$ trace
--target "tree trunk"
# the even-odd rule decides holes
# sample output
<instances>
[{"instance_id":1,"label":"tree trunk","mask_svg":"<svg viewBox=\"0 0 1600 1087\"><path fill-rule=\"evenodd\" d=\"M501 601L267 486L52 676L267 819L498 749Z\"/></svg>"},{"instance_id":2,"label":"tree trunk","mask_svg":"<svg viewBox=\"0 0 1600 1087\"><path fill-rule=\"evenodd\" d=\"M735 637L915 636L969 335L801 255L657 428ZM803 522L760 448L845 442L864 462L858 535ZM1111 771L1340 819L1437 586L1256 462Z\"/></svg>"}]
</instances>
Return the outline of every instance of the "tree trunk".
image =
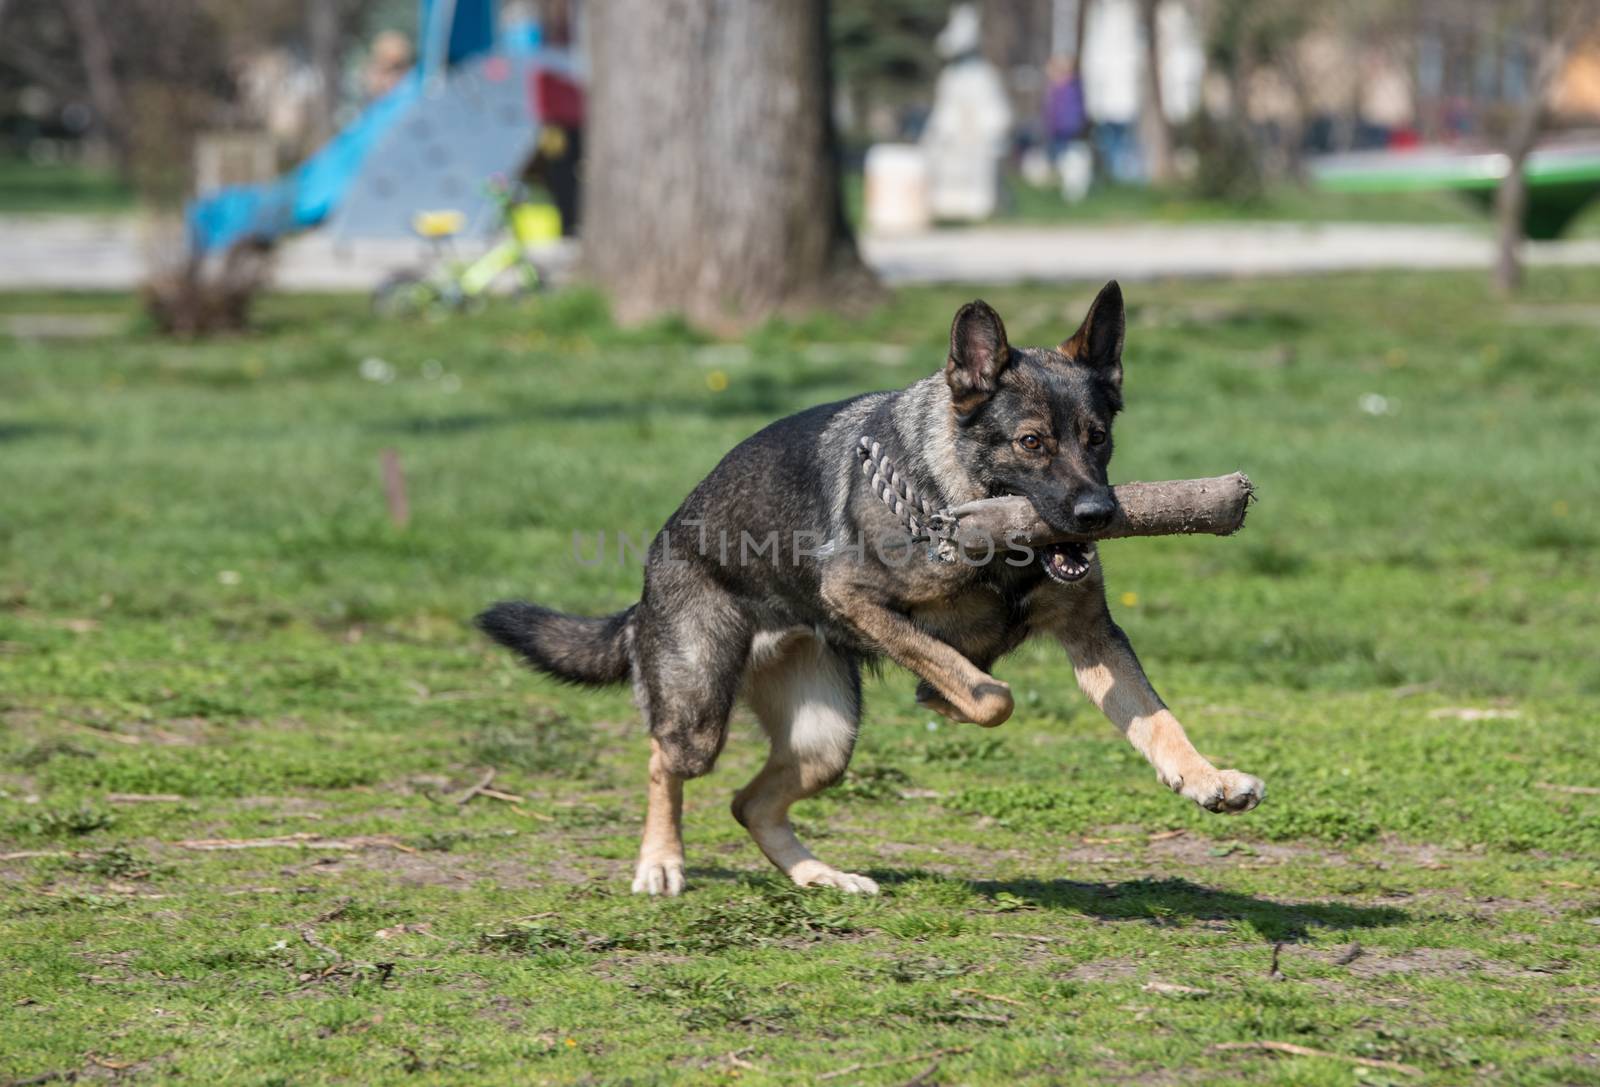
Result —
<instances>
[{"instance_id":1,"label":"tree trunk","mask_svg":"<svg viewBox=\"0 0 1600 1087\"><path fill-rule=\"evenodd\" d=\"M309 133L309 149L318 147L330 140L337 130L336 117L339 100L341 70L340 55L341 33L341 12L338 0L306 0L306 30L312 68L316 74L318 83Z\"/></svg>"},{"instance_id":2,"label":"tree trunk","mask_svg":"<svg viewBox=\"0 0 1600 1087\"><path fill-rule=\"evenodd\" d=\"M1559 32L1543 44L1536 68L1528 88L1528 96L1519 106L1509 134L1506 148L1507 172L1496 191L1495 202L1497 249L1493 278L1495 289L1504 295L1515 292L1523 282L1520 252L1524 237L1524 226L1527 203L1526 160L1537 142L1545 115L1545 102L1554 81L1564 63L1567 51L1567 35Z\"/></svg>"},{"instance_id":3,"label":"tree trunk","mask_svg":"<svg viewBox=\"0 0 1600 1087\"><path fill-rule=\"evenodd\" d=\"M1089 8L1093 0L1078 0L1075 13L1075 27L1073 57L1074 71L1082 78L1083 65Z\"/></svg>"},{"instance_id":4,"label":"tree trunk","mask_svg":"<svg viewBox=\"0 0 1600 1087\"><path fill-rule=\"evenodd\" d=\"M825 0L750 3L739 0L608 0L586 8L592 67L585 169L584 260L589 276L611 293L618 318L628 323L671 311L714 326L744 325L769 315L870 294L872 280L861 263L843 210L832 122Z\"/></svg>"},{"instance_id":5,"label":"tree trunk","mask_svg":"<svg viewBox=\"0 0 1600 1087\"><path fill-rule=\"evenodd\" d=\"M77 37L90 98L95 114L95 127L110 146L121 169L126 172L129 165L129 134L126 127L123 106L124 97L116 75L110 43L93 0L68 0L67 11Z\"/></svg>"},{"instance_id":6,"label":"tree trunk","mask_svg":"<svg viewBox=\"0 0 1600 1087\"><path fill-rule=\"evenodd\" d=\"M1170 185L1174 176L1172 131L1165 112L1161 81L1159 22L1160 0L1139 0L1139 13L1144 41L1143 88L1140 116L1140 133L1149 183L1158 186Z\"/></svg>"}]
</instances>

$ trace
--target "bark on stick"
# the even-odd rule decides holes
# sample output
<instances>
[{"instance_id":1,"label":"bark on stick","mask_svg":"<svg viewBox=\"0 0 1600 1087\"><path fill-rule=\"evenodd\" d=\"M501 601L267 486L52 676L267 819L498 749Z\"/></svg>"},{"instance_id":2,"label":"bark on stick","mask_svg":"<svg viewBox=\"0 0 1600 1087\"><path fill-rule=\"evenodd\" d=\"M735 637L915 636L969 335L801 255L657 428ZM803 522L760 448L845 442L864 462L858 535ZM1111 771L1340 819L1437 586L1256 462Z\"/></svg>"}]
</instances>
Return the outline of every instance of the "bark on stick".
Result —
<instances>
[{"instance_id":1,"label":"bark on stick","mask_svg":"<svg viewBox=\"0 0 1600 1087\"><path fill-rule=\"evenodd\" d=\"M957 519L956 538L965 546L977 546L1011 540L1037 546L1058 543L1145 536L1188 534L1230 535L1241 528L1254 490L1249 478L1238 472L1229 475L1192 480L1125 483L1112 488L1119 508L1107 527L1092 533L1062 532L1048 525L1028 499L1016 496L979 500L953 508L949 513Z\"/></svg>"}]
</instances>

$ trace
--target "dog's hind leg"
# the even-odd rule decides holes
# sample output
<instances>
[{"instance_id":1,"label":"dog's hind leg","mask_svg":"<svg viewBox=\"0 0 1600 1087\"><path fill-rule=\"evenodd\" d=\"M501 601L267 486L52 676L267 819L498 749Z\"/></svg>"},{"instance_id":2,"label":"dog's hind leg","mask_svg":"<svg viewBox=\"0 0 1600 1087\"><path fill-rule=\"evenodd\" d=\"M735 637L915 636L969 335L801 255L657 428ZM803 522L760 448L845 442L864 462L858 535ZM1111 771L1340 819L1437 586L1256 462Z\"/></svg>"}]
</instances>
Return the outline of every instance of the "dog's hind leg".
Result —
<instances>
[{"instance_id":1,"label":"dog's hind leg","mask_svg":"<svg viewBox=\"0 0 1600 1087\"><path fill-rule=\"evenodd\" d=\"M745 695L767 734L771 745L766 766L734 798L731 810L769 860L799 886L828 886L850 893L877 894L878 884L865 876L839 871L817 859L796 837L789 819L789 808L797 801L812 796L844 775L856 738L861 702L859 665L808 633L785 636L770 654L760 653L748 677Z\"/></svg>"},{"instance_id":2,"label":"dog's hind leg","mask_svg":"<svg viewBox=\"0 0 1600 1087\"><path fill-rule=\"evenodd\" d=\"M681 829L684 778L667 769L659 742L652 738L646 817L639 858L631 888L634 893L677 895L684 889L684 854Z\"/></svg>"},{"instance_id":3,"label":"dog's hind leg","mask_svg":"<svg viewBox=\"0 0 1600 1087\"><path fill-rule=\"evenodd\" d=\"M634 642L635 694L651 732L647 815L632 890L636 893L677 895L684 889L684 853L681 832L683 781L709 772L724 745L729 717L749 655L750 638L746 624L731 602L707 587L691 605L665 616L647 609L641 613Z\"/></svg>"}]
</instances>

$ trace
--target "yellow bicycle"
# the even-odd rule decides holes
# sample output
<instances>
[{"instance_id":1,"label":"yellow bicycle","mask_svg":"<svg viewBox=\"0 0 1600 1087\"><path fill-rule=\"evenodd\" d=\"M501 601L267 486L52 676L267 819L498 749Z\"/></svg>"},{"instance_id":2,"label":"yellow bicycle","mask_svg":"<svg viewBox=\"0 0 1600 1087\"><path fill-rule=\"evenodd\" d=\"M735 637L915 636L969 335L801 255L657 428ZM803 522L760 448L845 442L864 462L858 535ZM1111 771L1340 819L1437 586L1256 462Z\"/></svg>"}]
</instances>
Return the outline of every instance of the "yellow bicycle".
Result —
<instances>
[{"instance_id":1,"label":"yellow bicycle","mask_svg":"<svg viewBox=\"0 0 1600 1087\"><path fill-rule=\"evenodd\" d=\"M505 237L482 254L470 260L456 257L453 242L466 225L466 215L455 209L423 210L413 217L412 230L431 245L435 259L433 267L396 272L375 289L372 299L373 311L382 316L411 316L468 310L481 303L504 274L515 272L517 279L512 293L526 293L540 289L543 279L527 248L561 237L561 216L554 206L518 200L506 184L491 181L489 189L499 207L505 229Z\"/></svg>"}]
</instances>

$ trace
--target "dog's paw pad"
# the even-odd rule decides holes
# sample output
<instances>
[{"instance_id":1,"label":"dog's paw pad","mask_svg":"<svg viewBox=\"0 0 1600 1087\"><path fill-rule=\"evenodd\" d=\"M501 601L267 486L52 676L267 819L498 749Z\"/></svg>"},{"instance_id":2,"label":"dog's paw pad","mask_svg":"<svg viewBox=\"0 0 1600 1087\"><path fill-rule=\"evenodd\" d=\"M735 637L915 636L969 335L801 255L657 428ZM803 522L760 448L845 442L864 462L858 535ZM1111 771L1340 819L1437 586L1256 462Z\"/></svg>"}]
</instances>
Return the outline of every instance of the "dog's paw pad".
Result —
<instances>
[{"instance_id":1,"label":"dog's paw pad","mask_svg":"<svg viewBox=\"0 0 1600 1087\"><path fill-rule=\"evenodd\" d=\"M632 884L632 892L636 894L675 896L681 894L685 886L682 860L670 859L666 860L640 860Z\"/></svg>"},{"instance_id":2,"label":"dog's paw pad","mask_svg":"<svg viewBox=\"0 0 1600 1087\"><path fill-rule=\"evenodd\" d=\"M880 887L874 880L858 874L843 872L828 867L805 874L804 880L795 880L800 886L828 887L850 894L877 895Z\"/></svg>"},{"instance_id":3,"label":"dog's paw pad","mask_svg":"<svg viewBox=\"0 0 1600 1087\"><path fill-rule=\"evenodd\" d=\"M1229 769L1220 771L1191 785L1186 782L1181 790L1182 794L1206 810L1216 813L1238 814L1251 810L1265 798L1266 788L1261 779L1240 771Z\"/></svg>"}]
</instances>

